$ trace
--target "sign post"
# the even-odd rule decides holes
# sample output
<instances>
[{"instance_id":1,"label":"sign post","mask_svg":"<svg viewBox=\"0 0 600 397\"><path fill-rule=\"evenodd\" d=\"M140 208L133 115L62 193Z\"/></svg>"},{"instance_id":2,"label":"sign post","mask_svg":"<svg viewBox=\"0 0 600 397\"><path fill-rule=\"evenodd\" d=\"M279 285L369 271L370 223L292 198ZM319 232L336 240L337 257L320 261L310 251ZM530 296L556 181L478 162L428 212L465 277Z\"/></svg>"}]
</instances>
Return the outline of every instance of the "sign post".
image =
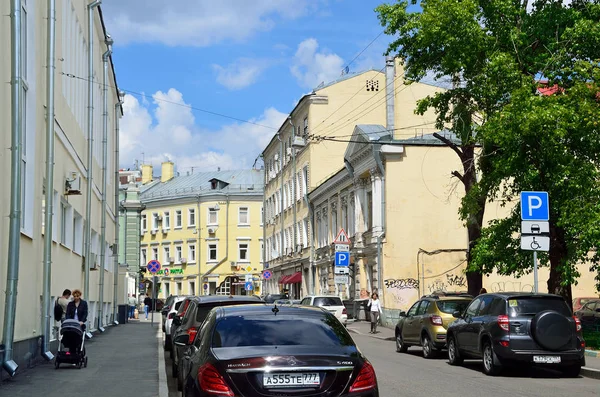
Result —
<instances>
[{"instance_id":1,"label":"sign post","mask_svg":"<svg viewBox=\"0 0 600 397\"><path fill-rule=\"evenodd\" d=\"M347 285L347 293L350 294L349 287L350 248L350 241L344 229L340 229L334 241L335 255L334 280L335 284Z\"/></svg>"},{"instance_id":2,"label":"sign post","mask_svg":"<svg viewBox=\"0 0 600 397\"><path fill-rule=\"evenodd\" d=\"M550 250L549 207L549 200L547 192L529 192L523 191L521 194L521 249L533 251L534 271L534 292L538 293L538 269L537 252L542 251L546 252Z\"/></svg>"},{"instance_id":3,"label":"sign post","mask_svg":"<svg viewBox=\"0 0 600 397\"><path fill-rule=\"evenodd\" d=\"M150 260L147 265L147 270L151 272L153 276L152 300L150 308L151 312L151 324L154 325L153 319L154 315L154 311L156 307L157 289L157 278L156 273L160 271L161 265L158 260Z\"/></svg>"}]
</instances>

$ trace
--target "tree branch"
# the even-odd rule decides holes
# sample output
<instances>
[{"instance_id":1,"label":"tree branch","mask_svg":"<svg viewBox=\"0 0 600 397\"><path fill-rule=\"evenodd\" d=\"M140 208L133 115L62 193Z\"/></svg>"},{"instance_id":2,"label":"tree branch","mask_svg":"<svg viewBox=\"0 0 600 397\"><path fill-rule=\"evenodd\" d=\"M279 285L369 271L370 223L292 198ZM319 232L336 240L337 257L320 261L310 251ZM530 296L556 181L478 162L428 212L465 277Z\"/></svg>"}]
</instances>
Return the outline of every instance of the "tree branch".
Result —
<instances>
[{"instance_id":1,"label":"tree branch","mask_svg":"<svg viewBox=\"0 0 600 397\"><path fill-rule=\"evenodd\" d=\"M461 173L457 171L453 171L452 170L451 175L457 178L462 182L464 183L464 178L462 174L459 174Z\"/></svg>"},{"instance_id":2,"label":"tree branch","mask_svg":"<svg viewBox=\"0 0 600 397\"><path fill-rule=\"evenodd\" d=\"M457 153L462 162L464 155L460 148L454 143L445 137L441 135L436 132L437 133L433 133L433 136L448 146Z\"/></svg>"}]
</instances>

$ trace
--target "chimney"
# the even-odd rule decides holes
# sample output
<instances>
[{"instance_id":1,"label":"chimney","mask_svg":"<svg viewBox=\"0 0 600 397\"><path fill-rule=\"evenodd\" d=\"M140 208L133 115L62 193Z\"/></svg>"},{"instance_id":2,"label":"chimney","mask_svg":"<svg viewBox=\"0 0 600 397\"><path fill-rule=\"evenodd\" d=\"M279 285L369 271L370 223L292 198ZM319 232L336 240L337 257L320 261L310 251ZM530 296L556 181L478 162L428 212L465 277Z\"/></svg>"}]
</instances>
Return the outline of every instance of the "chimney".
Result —
<instances>
[{"instance_id":1,"label":"chimney","mask_svg":"<svg viewBox=\"0 0 600 397\"><path fill-rule=\"evenodd\" d=\"M142 164L142 184L150 183L153 179L153 169L152 165L148 165L144 164L143 166Z\"/></svg>"},{"instance_id":2,"label":"chimney","mask_svg":"<svg viewBox=\"0 0 600 397\"><path fill-rule=\"evenodd\" d=\"M161 173L161 182L166 182L170 180L174 177L174 163L170 161L167 161L162 163L161 168L162 166Z\"/></svg>"},{"instance_id":3,"label":"chimney","mask_svg":"<svg viewBox=\"0 0 600 397\"><path fill-rule=\"evenodd\" d=\"M394 137L395 119L395 111L394 107L395 97L394 93L395 91L395 86L394 82L395 76L395 61L393 56L387 56L386 59L386 122L386 128L390 133Z\"/></svg>"}]
</instances>

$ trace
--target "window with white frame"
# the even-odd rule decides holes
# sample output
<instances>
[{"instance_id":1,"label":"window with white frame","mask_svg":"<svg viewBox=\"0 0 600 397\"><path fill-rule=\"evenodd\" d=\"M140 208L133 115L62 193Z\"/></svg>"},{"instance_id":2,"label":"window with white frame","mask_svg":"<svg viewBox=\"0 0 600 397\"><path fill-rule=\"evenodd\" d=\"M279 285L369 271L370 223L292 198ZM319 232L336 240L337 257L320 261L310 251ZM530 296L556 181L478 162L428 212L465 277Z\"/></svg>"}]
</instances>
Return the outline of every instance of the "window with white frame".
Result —
<instances>
[{"instance_id":1,"label":"window with white frame","mask_svg":"<svg viewBox=\"0 0 600 397\"><path fill-rule=\"evenodd\" d=\"M308 132L308 116L306 116L303 121L303 132L304 136L307 136Z\"/></svg>"},{"instance_id":2,"label":"window with white frame","mask_svg":"<svg viewBox=\"0 0 600 397\"><path fill-rule=\"evenodd\" d=\"M147 257L147 250L144 248L143 247L140 251L140 264L141 266L145 266L147 263L148 262Z\"/></svg>"},{"instance_id":3,"label":"window with white frame","mask_svg":"<svg viewBox=\"0 0 600 397\"><path fill-rule=\"evenodd\" d=\"M176 291L175 295L181 295L182 291L182 282L176 282Z\"/></svg>"},{"instance_id":4,"label":"window with white frame","mask_svg":"<svg viewBox=\"0 0 600 397\"><path fill-rule=\"evenodd\" d=\"M238 260L241 262L249 262L249 244L246 242L239 242L238 245L238 251L239 255L238 256Z\"/></svg>"},{"instance_id":5,"label":"window with white frame","mask_svg":"<svg viewBox=\"0 0 600 397\"><path fill-rule=\"evenodd\" d=\"M157 260L159 259L158 256L158 248L152 248L152 258L153 260Z\"/></svg>"},{"instance_id":6,"label":"window with white frame","mask_svg":"<svg viewBox=\"0 0 600 397\"><path fill-rule=\"evenodd\" d=\"M83 220L82 216L78 213L74 211L73 222L73 252L80 255L83 253Z\"/></svg>"},{"instance_id":7,"label":"window with white frame","mask_svg":"<svg viewBox=\"0 0 600 397\"><path fill-rule=\"evenodd\" d=\"M195 281L189 281L189 295L195 296L196 294Z\"/></svg>"},{"instance_id":8,"label":"window with white frame","mask_svg":"<svg viewBox=\"0 0 600 397\"><path fill-rule=\"evenodd\" d=\"M57 209L59 205L59 195L57 191L54 191L53 196L53 203L52 226L52 238L54 242L58 242L59 236L59 211L57 211Z\"/></svg>"},{"instance_id":9,"label":"window with white frame","mask_svg":"<svg viewBox=\"0 0 600 397\"><path fill-rule=\"evenodd\" d=\"M309 247L310 245L310 243L308 237L308 231L309 223L308 218L305 218L303 222L303 228L302 232L303 236L303 243L305 247Z\"/></svg>"},{"instance_id":10,"label":"window with white frame","mask_svg":"<svg viewBox=\"0 0 600 397\"><path fill-rule=\"evenodd\" d=\"M169 264L170 262L171 253L170 252L170 247L168 246L164 246L166 247L163 247L164 258L164 262L165 264Z\"/></svg>"},{"instance_id":11,"label":"window with white frame","mask_svg":"<svg viewBox=\"0 0 600 397\"><path fill-rule=\"evenodd\" d=\"M176 252L176 256L175 257L176 263L181 263L182 257L182 246L179 245L175 247Z\"/></svg>"},{"instance_id":12,"label":"window with white frame","mask_svg":"<svg viewBox=\"0 0 600 397\"><path fill-rule=\"evenodd\" d=\"M275 214L276 216L280 214L281 196L280 191L277 191L275 195L276 198L275 203Z\"/></svg>"},{"instance_id":13,"label":"window with white frame","mask_svg":"<svg viewBox=\"0 0 600 397\"><path fill-rule=\"evenodd\" d=\"M304 167L303 166L302 175L302 187L304 194L308 194L308 165Z\"/></svg>"},{"instance_id":14,"label":"window with white frame","mask_svg":"<svg viewBox=\"0 0 600 397\"><path fill-rule=\"evenodd\" d=\"M238 225L249 225L249 208L247 207L239 207L238 212Z\"/></svg>"},{"instance_id":15,"label":"window with white frame","mask_svg":"<svg viewBox=\"0 0 600 397\"><path fill-rule=\"evenodd\" d=\"M214 208L209 208L208 211L208 225L217 225L218 223L218 211Z\"/></svg>"},{"instance_id":16,"label":"window with white frame","mask_svg":"<svg viewBox=\"0 0 600 397\"><path fill-rule=\"evenodd\" d=\"M188 210L188 227L194 227L196 223L195 214L195 209L191 208L189 209Z\"/></svg>"},{"instance_id":17,"label":"window with white frame","mask_svg":"<svg viewBox=\"0 0 600 397\"><path fill-rule=\"evenodd\" d=\"M164 283L164 291L165 295L163 296L167 297L170 296L170 283L171 282L167 281L165 282Z\"/></svg>"},{"instance_id":18,"label":"window with white frame","mask_svg":"<svg viewBox=\"0 0 600 397\"><path fill-rule=\"evenodd\" d=\"M175 213L175 228L182 228L182 211L180 210L176 210Z\"/></svg>"},{"instance_id":19,"label":"window with white frame","mask_svg":"<svg viewBox=\"0 0 600 397\"><path fill-rule=\"evenodd\" d=\"M302 173L300 172L298 172L296 178L296 184L297 188L296 191L297 195L296 199L300 201L303 197L302 175Z\"/></svg>"},{"instance_id":20,"label":"window with white frame","mask_svg":"<svg viewBox=\"0 0 600 397\"><path fill-rule=\"evenodd\" d=\"M264 224L265 218L265 211L263 206L261 206L261 212L260 225L262 226Z\"/></svg>"},{"instance_id":21,"label":"window with white frame","mask_svg":"<svg viewBox=\"0 0 600 397\"><path fill-rule=\"evenodd\" d=\"M147 216L146 214L142 214L141 217L141 231L144 232L147 230Z\"/></svg>"},{"instance_id":22,"label":"window with white frame","mask_svg":"<svg viewBox=\"0 0 600 397\"><path fill-rule=\"evenodd\" d=\"M264 259L265 243L261 238L260 241L260 263L263 263L264 261Z\"/></svg>"},{"instance_id":23,"label":"window with white frame","mask_svg":"<svg viewBox=\"0 0 600 397\"><path fill-rule=\"evenodd\" d=\"M158 220L159 214L157 213L153 213L152 218L152 228L153 230L157 230L158 228Z\"/></svg>"},{"instance_id":24,"label":"window with white frame","mask_svg":"<svg viewBox=\"0 0 600 397\"><path fill-rule=\"evenodd\" d=\"M66 204L61 201L60 204L60 242L61 244L66 245L67 239L67 224L68 220L67 215L67 208Z\"/></svg>"},{"instance_id":25,"label":"window with white frame","mask_svg":"<svg viewBox=\"0 0 600 397\"><path fill-rule=\"evenodd\" d=\"M188 244L188 262L195 262L196 260L196 248L195 244Z\"/></svg>"},{"instance_id":26,"label":"window with white frame","mask_svg":"<svg viewBox=\"0 0 600 397\"><path fill-rule=\"evenodd\" d=\"M210 242L208 243L207 256L207 260L211 262L217 261L217 243L215 242Z\"/></svg>"},{"instance_id":27,"label":"window with white frame","mask_svg":"<svg viewBox=\"0 0 600 397\"><path fill-rule=\"evenodd\" d=\"M163 214L163 220L162 225L163 229L170 229L170 211L165 211Z\"/></svg>"}]
</instances>

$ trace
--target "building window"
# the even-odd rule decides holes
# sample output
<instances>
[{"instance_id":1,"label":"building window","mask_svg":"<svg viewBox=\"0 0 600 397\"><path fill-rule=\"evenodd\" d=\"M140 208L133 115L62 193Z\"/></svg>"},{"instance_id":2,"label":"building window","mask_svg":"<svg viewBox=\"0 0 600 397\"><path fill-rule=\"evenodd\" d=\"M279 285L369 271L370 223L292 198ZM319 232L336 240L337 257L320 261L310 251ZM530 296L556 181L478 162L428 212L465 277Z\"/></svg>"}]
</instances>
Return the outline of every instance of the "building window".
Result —
<instances>
[{"instance_id":1,"label":"building window","mask_svg":"<svg viewBox=\"0 0 600 397\"><path fill-rule=\"evenodd\" d=\"M249 208L247 207L239 207L238 214L238 224L241 225L248 225L249 223Z\"/></svg>"},{"instance_id":2,"label":"building window","mask_svg":"<svg viewBox=\"0 0 600 397\"><path fill-rule=\"evenodd\" d=\"M181 263L182 257L182 248L181 246L177 246L175 247L176 251L176 263Z\"/></svg>"},{"instance_id":3,"label":"building window","mask_svg":"<svg viewBox=\"0 0 600 397\"><path fill-rule=\"evenodd\" d=\"M168 246L163 248L164 252L164 262L165 264L169 264L171 262L170 259L170 246L169 248Z\"/></svg>"},{"instance_id":4,"label":"building window","mask_svg":"<svg viewBox=\"0 0 600 397\"><path fill-rule=\"evenodd\" d=\"M208 225L217 225L218 223L218 211L214 208L209 208L208 211Z\"/></svg>"},{"instance_id":5,"label":"building window","mask_svg":"<svg viewBox=\"0 0 600 397\"><path fill-rule=\"evenodd\" d=\"M182 211L180 210L176 210L175 213L175 228L181 228L182 226Z\"/></svg>"},{"instance_id":6,"label":"building window","mask_svg":"<svg viewBox=\"0 0 600 397\"><path fill-rule=\"evenodd\" d=\"M373 203L372 192L368 192L367 195L367 211L368 215L367 220L367 230L371 230L371 229L373 225L373 212L372 214Z\"/></svg>"},{"instance_id":7,"label":"building window","mask_svg":"<svg viewBox=\"0 0 600 397\"><path fill-rule=\"evenodd\" d=\"M142 214L141 217L141 228L142 232L145 232L147 229L147 218L146 214Z\"/></svg>"},{"instance_id":8,"label":"building window","mask_svg":"<svg viewBox=\"0 0 600 397\"><path fill-rule=\"evenodd\" d=\"M215 243L209 243L208 246L208 252L207 250L208 256L208 261L217 261L217 244Z\"/></svg>"},{"instance_id":9,"label":"building window","mask_svg":"<svg viewBox=\"0 0 600 397\"><path fill-rule=\"evenodd\" d=\"M305 166L302 171L302 187L304 194L308 194L308 166Z\"/></svg>"},{"instance_id":10,"label":"building window","mask_svg":"<svg viewBox=\"0 0 600 397\"><path fill-rule=\"evenodd\" d=\"M265 244L263 240L261 238L260 243L260 262L262 263L264 262L264 258Z\"/></svg>"},{"instance_id":11,"label":"building window","mask_svg":"<svg viewBox=\"0 0 600 397\"><path fill-rule=\"evenodd\" d=\"M189 281L189 293L190 295L194 296L196 295L195 282L196 281Z\"/></svg>"},{"instance_id":12,"label":"building window","mask_svg":"<svg viewBox=\"0 0 600 397\"><path fill-rule=\"evenodd\" d=\"M152 259L154 260L158 260L158 248L152 248Z\"/></svg>"},{"instance_id":13,"label":"building window","mask_svg":"<svg viewBox=\"0 0 600 397\"><path fill-rule=\"evenodd\" d=\"M241 261L245 262L249 261L248 243L238 243L239 261Z\"/></svg>"},{"instance_id":14,"label":"building window","mask_svg":"<svg viewBox=\"0 0 600 397\"><path fill-rule=\"evenodd\" d=\"M67 210L66 206L62 201L60 204L60 216L61 220L60 229L60 243L64 245L67 241L67 221L68 223L67 214Z\"/></svg>"},{"instance_id":15,"label":"building window","mask_svg":"<svg viewBox=\"0 0 600 397\"><path fill-rule=\"evenodd\" d=\"M167 229L166 230L170 229L170 213L169 211L165 211L163 215L163 224L162 222L163 229Z\"/></svg>"},{"instance_id":16,"label":"building window","mask_svg":"<svg viewBox=\"0 0 600 397\"><path fill-rule=\"evenodd\" d=\"M73 221L73 251L77 254L81 255L83 251L83 217L76 212L74 212Z\"/></svg>"},{"instance_id":17,"label":"building window","mask_svg":"<svg viewBox=\"0 0 600 397\"><path fill-rule=\"evenodd\" d=\"M306 247L310 246L310 243L308 239L308 226L309 226L308 222L308 218L305 218L303 222L303 230L302 230L304 246Z\"/></svg>"},{"instance_id":18,"label":"building window","mask_svg":"<svg viewBox=\"0 0 600 397\"><path fill-rule=\"evenodd\" d=\"M163 296L167 297L170 296L170 282L166 281L164 284L165 290L165 295Z\"/></svg>"},{"instance_id":19,"label":"building window","mask_svg":"<svg viewBox=\"0 0 600 397\"><path fill-rule=\"evenodd\" d=\"M307 136L308 132L308 117L305 117L303 121L303 132L304 136Z\"/></svg>"},{"instance_id":20,"label":"building window","mask_svg":"<svg viewBox=\"0 0 600 397\"><path fill-rule=\"evenodd\" d=\"M145 249L141 249L140 254L141 252L140 261L140 266L144 266L146 265L148 261L147 260L147 250Z\"/></svg>"},{"instance_id":21,"label":"building window","mask_svg":"<svg viewBox=\"0 0 600 397\"><path fill-rule=\"evenodd\" d=\"M181 295L182 291L182 282L176 282L176 295Z\"/></svg>"},{"instance_id":22,"label":"building window","mask_svg":"<svg viewBox=\"0 0 600 397\"><path fill-rule=\"evenodd\" d=\"M152 228L153 230L157 230L158 228L158 217L159 217L158 213L153 213L152 220Z\"/></svg>"},{"instance_id":23,"label":"building window","mask_svg":"<svg viewBox=\"0 0 600 397\"><path fill-rule=\"evenodd\" d=\"M261 206L261 221L260 225L262 226L264 223L265 217L264 208L265 207Z\"/></svg>"},{"instance_id":24,"label":"building window","mask_svg":"<svg viewBox=\"0 0 600 397\"><path fill-rule=\"evenodd\" d=\"M195 262L196 260L196 251L195 244L189 244L188 247L188 262Z\"/></svg>"},{"instance_id":25,"label":"building window","mask_svg":"<svg viewBox=\"0 0 600 397\"><path fill-rule=\"evenodd\" d=\"M196 223L195 220L195 209L190 208L189 210L188 208L188 226L190 227L194 227Z\"/></svg>"}]
</instances>

